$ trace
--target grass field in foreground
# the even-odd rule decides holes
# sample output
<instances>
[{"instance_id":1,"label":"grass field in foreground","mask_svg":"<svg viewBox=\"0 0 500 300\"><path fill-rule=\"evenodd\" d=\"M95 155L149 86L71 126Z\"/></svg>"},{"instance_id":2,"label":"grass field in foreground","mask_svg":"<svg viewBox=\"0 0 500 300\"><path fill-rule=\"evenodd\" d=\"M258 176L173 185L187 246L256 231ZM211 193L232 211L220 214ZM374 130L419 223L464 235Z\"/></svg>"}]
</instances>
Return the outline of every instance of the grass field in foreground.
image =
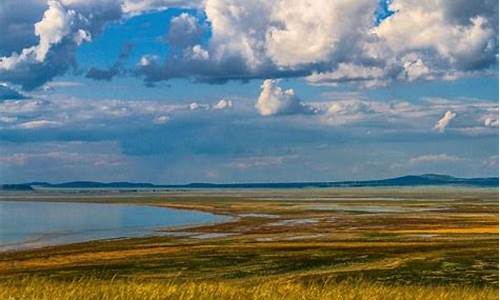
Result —
<instances>
[{"instance_id":1,"label":"grass field in foreground","mask_svg":"<svg viewBox=\"0 0 500 300\"><path fill-rule=\"evenodd\" d=\"M0 257L0 299L283 299L498 299L498 189L420 188L385 189L331 189L224 191L173 191L150 193L62 193L41 192L19 196L15 200L36 198L56 201L107 202L142 204L199 210L234 216L228 223L167 230L179 235L92 242L4 253Z\"/></svg>"},{"instance_id":2,"label":"grass field in foreground","mask_svg":"<svg viewBox=\"0 0 500 300\"><path fill-rule=\"evenodd\" d=\"M276 281L268 281L256 282L251 285L237 284L226 282L197 282L185 283L163 282L143 282L131 280L116 280L104 281L97 279L82 279L69 282L51 280L39 278L26 278L22 280L12 280L0 283L0 299L47 300L59 299L74 300L92 300L96 299L109 300L129 299L133 300L190 299L204 300L215 299L279 299L302 300L307 299L328 300L386 299L439 300L451 299L470 300L485 300L498 298L497 291L493 288L486 288L455 286L419 286L413 285L399 286L355 280L351 280L338 283L305 284Z\"/></svg>"}]
</instances>

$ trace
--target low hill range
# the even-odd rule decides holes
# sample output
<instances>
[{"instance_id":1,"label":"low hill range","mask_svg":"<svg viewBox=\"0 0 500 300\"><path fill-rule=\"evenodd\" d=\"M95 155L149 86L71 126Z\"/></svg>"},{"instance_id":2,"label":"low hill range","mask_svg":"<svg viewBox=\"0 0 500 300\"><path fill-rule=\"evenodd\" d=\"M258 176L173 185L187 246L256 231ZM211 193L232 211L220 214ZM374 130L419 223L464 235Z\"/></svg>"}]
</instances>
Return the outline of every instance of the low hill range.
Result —
<instances>
[{"instance_id":1,"label":"low hill range","mask_svg":"<svg viewBox=\"0 0 500 300\"><path fill-rule=\"evenodd\" d=\"M425 174L423 175L411 175L393 178L376 180L348 181L316 182L294 182L246 183L194 183L175 185L167 185L147 183L117 182L111 182L107 183L91 181L76 181L60 183L34 182L18 184L4 184L0 186L1 190L24 191L28 191L36 189L66 189L153 189L184 188L323 188L346 187L390 187L413 186L460 186L483 187L499 187L499 177L473 178L460 178L446 175L432 174Z\"/></svg>"}]
</instances>

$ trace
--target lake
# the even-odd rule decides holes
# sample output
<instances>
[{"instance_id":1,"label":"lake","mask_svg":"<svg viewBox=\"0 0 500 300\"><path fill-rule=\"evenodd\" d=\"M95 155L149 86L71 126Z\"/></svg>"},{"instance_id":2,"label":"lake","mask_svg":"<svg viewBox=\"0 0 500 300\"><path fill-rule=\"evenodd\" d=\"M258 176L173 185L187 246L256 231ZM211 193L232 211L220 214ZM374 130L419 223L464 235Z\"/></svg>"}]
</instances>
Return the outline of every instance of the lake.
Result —
<instances>
[{"instance_id":1,"label":"lake","mask_svg":"<svg viewBox=\"0 0 500 300\"><path fill-rule=\"evenodd\" d=\"M137 237L157 234L161 234L158 230L166 227L177 226L187 226L226 221L229 217L219 216L208 213L186 210L182 210L159 207L122 204L108 204L86 203L22 201L0 201L0 251L17 249L41 247L51 245L72 243L92 240Z\"/></svg>"}]
</instances>

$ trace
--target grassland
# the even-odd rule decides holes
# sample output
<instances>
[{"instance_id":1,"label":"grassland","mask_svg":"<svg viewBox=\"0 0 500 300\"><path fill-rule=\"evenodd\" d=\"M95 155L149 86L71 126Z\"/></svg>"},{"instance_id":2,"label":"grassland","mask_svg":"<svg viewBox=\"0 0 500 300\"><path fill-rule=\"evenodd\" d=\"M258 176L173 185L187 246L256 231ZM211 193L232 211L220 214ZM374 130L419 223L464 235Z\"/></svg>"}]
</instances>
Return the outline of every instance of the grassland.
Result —
<instances>
[{"instance_id":1,"label":"grassland","mask_svg":"<svg viewBox=\"0 0 500 300\"><path fill-rule=\"evenodd\" d=\"M136 300L149 299L153 300L170 299L197 299L201 300L222 299L290 299L294 300L313 299L323 300L388 299L468 299L472 300L495 299L497 295L494 289L464 287L426 286L398 286L362 281L346 281L334 284L312 284L286 283L279 281L271 281L253 282L251 285L247 284L227 282L191 282L185 283L127 280L104 281L100 279L88 279L66 282L37 278L26 278L20 281L10 281L0 284L4 289L0 290L0 296L4 299L29 299L46 300L59 299L76 300L111 299L131 299Z\"/></svg>"},{"instance_id":2,"label":"grassland","mask_svg":"<svg viewBox=\"0 0 500 300\"><path fill-rule=\"evenodd\" d=\"M375 189L362 188L358 189L270 190L233 191L223 190L175 191L128 193L60 193L46 192L2 195L2 199L23 200L34 198L55 201L69 201L135 203L198 210L233 216L233 220L226 223L187 228L167 229L171 236L167 236L93 242L4 253L0 256L0 299L498 299L498 191L493 189L428 188Z\"/></svg>"}]
</instances>

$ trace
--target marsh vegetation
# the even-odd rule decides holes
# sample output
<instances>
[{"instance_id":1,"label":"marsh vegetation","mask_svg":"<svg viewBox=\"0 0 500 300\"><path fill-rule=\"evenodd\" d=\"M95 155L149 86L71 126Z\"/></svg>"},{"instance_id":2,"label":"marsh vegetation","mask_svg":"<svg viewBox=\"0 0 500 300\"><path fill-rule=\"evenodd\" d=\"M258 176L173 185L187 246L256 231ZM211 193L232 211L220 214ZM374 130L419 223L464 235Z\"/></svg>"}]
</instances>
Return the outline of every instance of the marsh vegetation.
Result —
<instances>
[{"instance_id":1,"label":"marsh vegetation","mask_svg":"<svg viewBox=\"0 0 500 300\"><path fill-rule=\"evenodd\" d=\"M170 236L149 237L106 241L97 241L39 249L2 253L0 260L0 298L29 299L312 299L498 299L498 191L494 189L424 188L373 189L357 189L251 190L216 190L148 192L114 196L98 193L73 194L46 193L40 196L62 201L134 203L205 211L234 217L230 222L189 228L168 229ZM3 196L3 200L21 200L25 196Z\"/></svg>"}]
</instances>

